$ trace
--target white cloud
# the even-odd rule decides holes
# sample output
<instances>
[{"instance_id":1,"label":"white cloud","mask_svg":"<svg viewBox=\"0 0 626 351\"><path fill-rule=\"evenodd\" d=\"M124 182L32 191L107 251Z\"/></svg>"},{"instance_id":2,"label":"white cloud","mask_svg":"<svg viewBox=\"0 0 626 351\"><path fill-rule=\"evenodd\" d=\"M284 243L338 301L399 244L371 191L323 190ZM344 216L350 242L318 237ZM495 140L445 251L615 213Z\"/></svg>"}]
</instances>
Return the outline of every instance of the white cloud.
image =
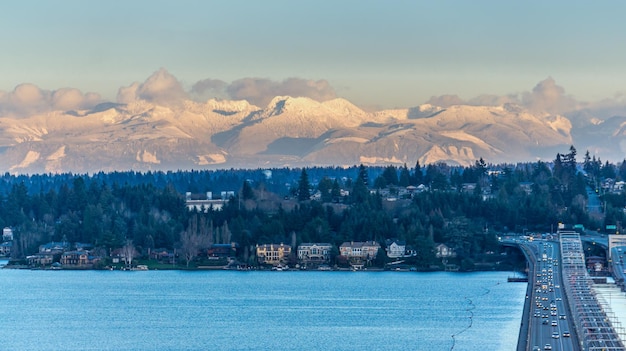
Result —
<instances>
[{"instance_id":1,"label":"white cloud","mask_svg":"<svg viewBox=\"0 0 626 351\"><path fill-rule=\"evenodd\" d=\"M149 101L166 103L178 101L186 97L186 94L180 82L164 68L162 68L153 74L142 84L138 87L137 92L138 97L144 100Z\"/></svg>"},{"instance_id":2,"label":"white cloud","mask_svg":"<svg viewBox=\"0 0 626 351\"><path fill-rule=\"evenodd\" d=\"M119 88L117 96L117 102L126 104L135 101L137 98L137 90L140 84L136 82L127 87L123 87Z\"/></svg>"},{"instance_id":3,"label":"white cloud","mask_svg":"<svg viewBox=\"0 0 626 351\"><path fill-rule=\"evenodd\" d=\"M325 101L338 97L330 84L325 80L309 80L298 78L289 78L280 82L262 78L244 78L232 82L225 90L231 98L248 100L252 104L264 107L276 96L308 97L318 101Z\"/></svg>"},{"instance_id":4,"label":"white cloud","mask_svg":"<svg viewBox=\"0 0 626 351\"><path fill-rule=\"evenodd\" d=\"M524 92L519 94L499 95L481 95L465 101L456 95L444 95L431 97L427 102L433 105L444 107L455 105L494 106L501 106L507 103L512 103L524 106L533 112L556 114L561 114L581 108L584 104L579 102L571 96L565 94L564 88L556 84L553 78L550 77L540 82L529 92Z\"/></svg>"},{"instance_id":5,"label":"white cloud","mask_svg":"<svg viewBox=\"0 0 626 351\"><path fill-rule=\"evenodd\" d=\"M161 68L150 76L144 82L140 84L136 82L127 87L122 87L118 90L117 101L121 103L128 103L138 99L161 104L168 105L175 104L185 99L187 95L179 81L165 69Z\"/></svg>"},{"instance_id":6,"label":"white cloud","mask_svg":"<svg viewBox=\"0 0 626 351\"><path fill-rule=\"evenodd\" d=\"M433 96L425 103L430 104L435 106L444 107L448 107L456 105L463 105L467 104L466 102L457 95L442 95L438 96Z\"/></svg>"},{"instance_id":7,"label":"white cloud","mask_svg":"<svg viewBox=\"0 0 626 351\"><path fill-rule=\"evenodd\" d=\"M555 81L552 77L548 77L548 78L540 82L533 88L532 92L527 92L522 95L522 103L533 112L547 112L553 114L560 114L577 109L579 104L573 97L566 95L563 87L557 85Z\"/></svg>"},{"instance_id":8,"label":"white cloud","mask_svg":"<svg viewBox=\"0 0 626 351\"><path fill-rule=\"evenodd\" d=\"M193 85L190 92L192 94L200 100L205 100L209 98L227 98L226 94L225 89L228 85L227 83L221 80L217 79L212 79L208 79L200 80Z\"/></svg>"},{"instance_id":9,"label":"white cloud","mask_svg":"<svg viewBox=\"0 0 626 351\"><path fill-rule=\"evenodd\" d=\"M92 93L83 94L80 90L71 88L64 88L52 91L44 90L33 84L27 83L16 86L14 90L10 92L0 92L0 115L9 115L17 117L26 117L34 114L47 112L55 110L70 110L91 108L102 101L98 94Z\"/></svg>"}]
</instances>

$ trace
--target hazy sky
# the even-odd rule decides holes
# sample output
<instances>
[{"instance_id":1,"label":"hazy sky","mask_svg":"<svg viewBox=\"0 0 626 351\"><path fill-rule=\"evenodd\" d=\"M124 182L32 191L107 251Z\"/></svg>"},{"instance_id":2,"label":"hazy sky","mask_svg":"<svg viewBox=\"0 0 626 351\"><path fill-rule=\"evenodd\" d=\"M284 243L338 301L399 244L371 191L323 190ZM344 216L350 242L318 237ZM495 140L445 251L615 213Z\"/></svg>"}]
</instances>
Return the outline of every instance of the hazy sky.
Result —
<instances>
[{"instance_id":1,"label":"hazy sky","mask_svg":"<svg viewBox=\"0 0 626 351\"><path fill-rule=\"evenodd\" d=\"M537 83L550 77L578 100L593 101L626 93L626 1L460 1L431 0L427 1L300 0L281 1L231 0L166 1L150 0L82 0L44 1L21 0L3 2L0 14L0 91L11 92L21 83L31 83L43 89L78 88L82 93L95 92L105 99L115 100L120 87L143 81L162 67L179 80L185 90L190 90L197 81L230 83L246 78L261 78L268 82L282 82L290 77L309 80L361 106L406 107L418 105L437 95L456 94L465 100L483 94L501 95L532 90Z\"/></svg>"}]
</instances>

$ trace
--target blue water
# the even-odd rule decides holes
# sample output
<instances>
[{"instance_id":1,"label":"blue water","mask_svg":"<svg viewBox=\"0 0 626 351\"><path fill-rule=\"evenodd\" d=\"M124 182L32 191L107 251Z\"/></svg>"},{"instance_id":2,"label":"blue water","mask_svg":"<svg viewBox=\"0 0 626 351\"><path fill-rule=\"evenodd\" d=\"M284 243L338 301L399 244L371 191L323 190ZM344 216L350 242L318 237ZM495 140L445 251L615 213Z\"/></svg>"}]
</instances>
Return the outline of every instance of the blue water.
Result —
<instances>
[{"instance_id":1,"label":"blue water","mask_svg":"<svg viewBox=\"0 0 626 351\"><path fill-rule=\"evenodd\" d=\"M356 272L243 272L221 271L195 272L171 271L37 271L0 269L0 337L0 349L9 350L515 350L523 306L526 284L506 282L507 272L472 273Z\"/></svg>"}]
</instances>

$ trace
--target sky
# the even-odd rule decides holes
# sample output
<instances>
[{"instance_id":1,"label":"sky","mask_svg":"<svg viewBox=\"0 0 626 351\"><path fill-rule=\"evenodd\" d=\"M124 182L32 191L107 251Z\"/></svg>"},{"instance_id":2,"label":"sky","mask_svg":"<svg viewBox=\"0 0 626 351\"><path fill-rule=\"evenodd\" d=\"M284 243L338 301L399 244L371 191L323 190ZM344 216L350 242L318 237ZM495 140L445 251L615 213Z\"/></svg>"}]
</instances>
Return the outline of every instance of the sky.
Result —
<instances>
[{"instance_id":1,"label":"sky","mask_svg":"<svg viewBox=\"0 0 626 351\"><path fill-rule=\"evenodd\" d=\"M0 17L0 97L31 99L33 95L49 94L59 106L70 106L73 101L120 101L128 96L128 86L137 95L150 77L159 76L187 93L226 98L253 98L259 94L306 95L319 99L343 97L360 106L372 108L403 108L417 106L439 96L455 96L467 100L483 95L502 96L527 92L548 79L577 101L593 101L622 98L626 91L625 1L557 1L465 1L271 0L258 1L250 0L89 0L21 0L4 2ZM258 98L256 103L264 103L267 99Z\"/></svg>"}]
</instances>

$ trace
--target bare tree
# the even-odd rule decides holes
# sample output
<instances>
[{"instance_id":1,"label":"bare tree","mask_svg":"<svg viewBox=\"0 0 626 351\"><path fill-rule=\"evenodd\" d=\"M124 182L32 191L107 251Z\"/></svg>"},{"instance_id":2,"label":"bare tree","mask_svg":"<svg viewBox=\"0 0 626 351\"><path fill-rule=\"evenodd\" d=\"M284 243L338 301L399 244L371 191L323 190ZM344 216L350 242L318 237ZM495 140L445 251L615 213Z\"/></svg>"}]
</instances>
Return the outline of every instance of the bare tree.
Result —
<instances>
[{"instance_id":1,"label":"bare tree","mask_svg":"<svg viewBox=\"0 0 626 351\"><path fill-rule=\"evenodd\" d=\"M190 262L197 256L200 249L208 246L212 238L212 227L210 227L202 217L199 221L197 215L195 215L190 219L188 229L180 233L180 238L181 248L185 257L187 267L189 267Z\"/></svg>"},{"instance_id":2,"label":"bare tree","mask_svg":"<svg viewBox=\"0 0 626 351\"><path fill-rule=\"evenodd\" d=\"M134 245L133 244L132 240L128 239L127 239L125 244L122 248L122 254L125 261L126 267L127 268L131 268L133 259L137 252Z\"/></svg>"},{"instance_id":3,"label":"bare tree","mask_svg":"<svg viewBox=\"0 0 626 351\"><path fill-rule=\"evenodd\" d=\"M228 226L228 225L227 221L225 221L222 227L220 232L221 236L221 243L224 244L228 244L231 242L231 238L232 234Z\"/></svg>"}]
</instances>

